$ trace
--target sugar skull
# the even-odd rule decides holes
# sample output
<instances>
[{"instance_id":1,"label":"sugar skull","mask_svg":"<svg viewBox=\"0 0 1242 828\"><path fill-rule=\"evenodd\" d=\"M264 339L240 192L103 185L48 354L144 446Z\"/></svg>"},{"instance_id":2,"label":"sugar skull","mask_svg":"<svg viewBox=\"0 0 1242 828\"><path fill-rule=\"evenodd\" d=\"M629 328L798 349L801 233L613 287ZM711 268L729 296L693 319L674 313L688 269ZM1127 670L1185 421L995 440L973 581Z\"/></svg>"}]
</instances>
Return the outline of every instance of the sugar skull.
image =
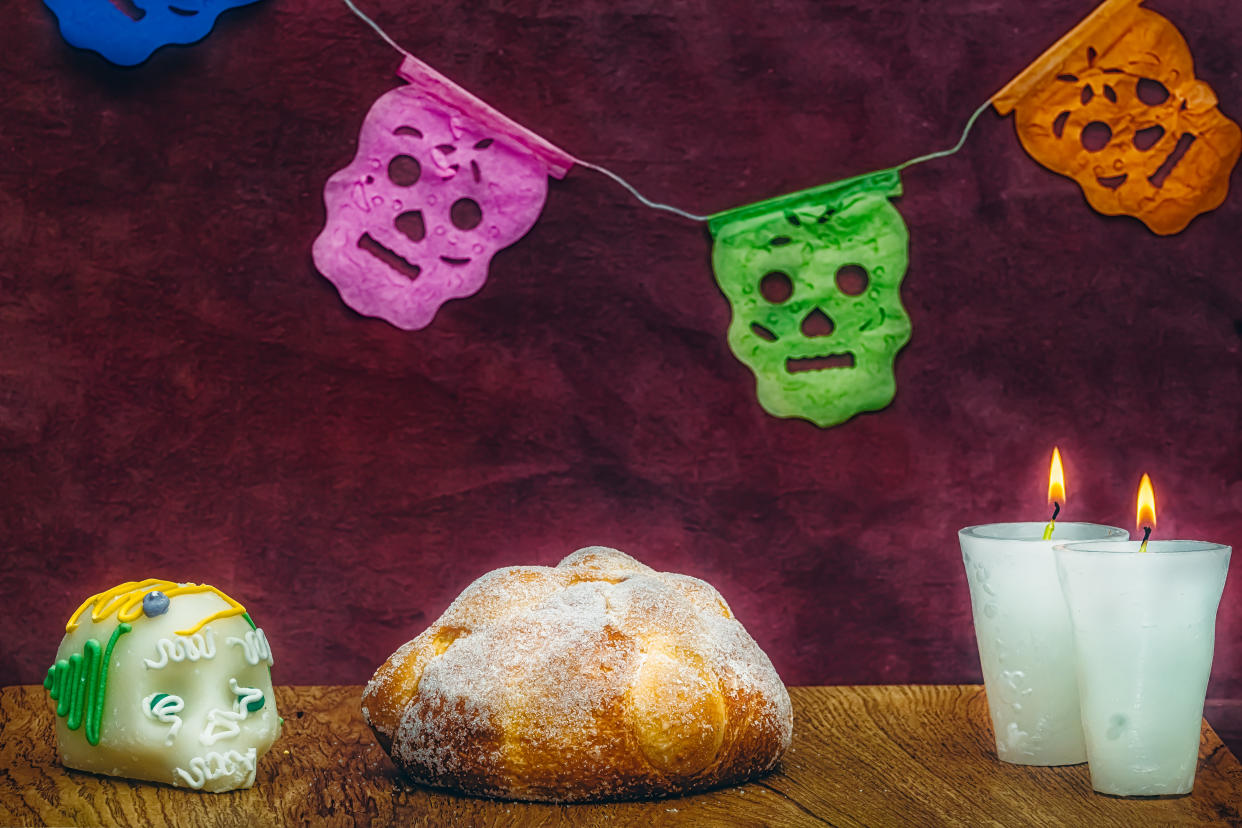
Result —
<instances>
[{"instance_id":1,"label":"sugar skull","mask_svg":"<svg viewBox=\"0 0 1242 828\"><path fill-rule=\"evenodd\" d=\"M253 3L258 0L127 0L43 0L58 19L62 36L69 44L79 48L95 51L117 65L130 66L143 62L159 47L170 44L191 44L205 37L214 25L219 14L229 9Z\"/></svg>"},{"instance_id":2,"label":"sugar skull","mask_svg":"<svg viewBox=\"0 0 1242 828\"><path fill-rule=\"evenodd\" d=\"M713 267L718 283L734 311L727 336L731 350L756 375L759 403L774 416L804 418L822 427L840 424L858 413L887 407L895 393L894 359L911 335L911 325L900 299L900 286L908 264L908 234L903 220L888 198L901 194L898 172L888 171L829 185L714 216L709 224L714 240Z\"/></svg>"},{"instance_id":3,"label":"sugar skull","mask_svg":"<svg viewBox=\"0 0 1242 828\"><path fill-rule=\"evenodd\" d=\"M69 620L64 637L44 683L56 705L56 729L59 752L66 767L214 792L250 787L255 779L257 764L281 732L269 670L273 662L268 640L239 603L211 586L148 579L123 584L87 599Z\"/></svg>"},{"instance_id":4,"label":"sugar skull","mask_svg":"<svg viewBox=\"0 0 1242 828\"><path fill-rule=\"evenodd\" d=\"M331 177L324 188L327 222L312 248L317 269L337 286L343 301L362 314L379 317L400 328L413 331L427 326L445 301L474 294L484 285L492 255L521 238L535 223L546 199L548 175L563 176L570 166L569 156L513 123L411 57L402 66L401 74L412 83L384 94L373 105L363 125L355 160Z\"/></svg>"},{"instance_id":5,"label":"sugar skull","mask_svg":"<svg viewBox=\"0 0 1242 828\"><path fill-rule=\"evenodd\" d=\"M1046 167L1076 180L1093 208L1107 215L1125 214L1139 218L1156 234L1179 233L1196 215L1217 208L1226 197L1229 176L1242 148L1242 130L1219 111L1213 88L1194 76L1192 56L1179 30L1163 16L1139 7L1142 0L1108 0L993 98L994 107L1003 115L1016 110L1015 127L1025 151Z\"/></svg>"}]
</instances>

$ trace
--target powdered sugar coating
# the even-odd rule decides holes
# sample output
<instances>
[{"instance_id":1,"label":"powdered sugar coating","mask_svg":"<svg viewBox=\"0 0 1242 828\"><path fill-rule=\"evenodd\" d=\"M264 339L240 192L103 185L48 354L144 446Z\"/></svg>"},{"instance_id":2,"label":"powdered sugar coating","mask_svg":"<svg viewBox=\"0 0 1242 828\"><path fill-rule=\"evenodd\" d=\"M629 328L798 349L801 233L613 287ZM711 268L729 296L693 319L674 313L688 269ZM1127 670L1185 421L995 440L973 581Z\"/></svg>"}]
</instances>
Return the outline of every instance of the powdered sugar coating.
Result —
<instances>
[{"instance_id":1,"label":"powdered sugar coating","mask_svg":"<svg viewBox=\"0 0 1242 828\"><path fill-rule=\"evenodd\" d=\"M399 650L375 675L364 693L364 714L398 765L417 781L483 795L550 801L629 798L684 792L748 778L771 768L789 743L793 716L786 690L767 658L710 585L688 576L657 572L616 550L591 546L569 556L556 567L512 567L487 573L468 587L436 623Z\"/></svg>"}]
</instances>

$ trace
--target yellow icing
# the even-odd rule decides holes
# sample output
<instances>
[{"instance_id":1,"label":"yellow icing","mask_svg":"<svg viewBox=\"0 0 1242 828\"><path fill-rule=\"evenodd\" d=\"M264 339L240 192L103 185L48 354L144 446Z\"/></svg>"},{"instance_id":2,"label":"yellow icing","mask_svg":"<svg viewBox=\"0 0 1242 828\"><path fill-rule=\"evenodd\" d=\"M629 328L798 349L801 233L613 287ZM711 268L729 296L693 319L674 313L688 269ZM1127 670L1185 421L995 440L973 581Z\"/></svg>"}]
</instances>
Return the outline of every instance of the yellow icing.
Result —
<instances>
[{"instance_id":1,"label":"yellow icing","mask_svg":"<svg viewBox=\"0 0 1242 828\"><path fill-rule=\"evenodd\" d=\"M92 622L97 623L115 613L119 622L132 622L143 614L142 601L147 592L160 590L171 600L178 595L211 592L224 601L228 607L204 618L191 628L176 631L177 635L187 636L196 633L213 620L246 613L243 606L213 586L193 583L184 584L153 578L140 581L126 582L106 591L87 598L72 615L66 626L66 633L73 632L79 625L79 618L90 606Z\"/></svg>"}]
</instances>

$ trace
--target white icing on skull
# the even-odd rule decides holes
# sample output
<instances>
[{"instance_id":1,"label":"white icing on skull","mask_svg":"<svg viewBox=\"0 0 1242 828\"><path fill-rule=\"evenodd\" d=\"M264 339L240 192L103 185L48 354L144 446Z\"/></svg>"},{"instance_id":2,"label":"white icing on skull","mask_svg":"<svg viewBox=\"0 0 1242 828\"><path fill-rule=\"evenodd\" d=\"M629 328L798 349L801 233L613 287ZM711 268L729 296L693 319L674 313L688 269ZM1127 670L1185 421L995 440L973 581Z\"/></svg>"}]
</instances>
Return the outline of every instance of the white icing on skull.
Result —
<instances>
[{"instance_id":1,"label":"white icing on skull","mask_svg":"<svg viewBox=\"0 0 1242 828\"><path fill-rule=\"evenodd\" d=\"M57 703L56 731L62 762L66 767L214 792L250 787L254 783L258 762L281 732L271 681L272 654L264 633L253 626L241 605L211 587L153 580L125 584L87 600L71 621L45 685Z\"/></svg>"}]
</instances>

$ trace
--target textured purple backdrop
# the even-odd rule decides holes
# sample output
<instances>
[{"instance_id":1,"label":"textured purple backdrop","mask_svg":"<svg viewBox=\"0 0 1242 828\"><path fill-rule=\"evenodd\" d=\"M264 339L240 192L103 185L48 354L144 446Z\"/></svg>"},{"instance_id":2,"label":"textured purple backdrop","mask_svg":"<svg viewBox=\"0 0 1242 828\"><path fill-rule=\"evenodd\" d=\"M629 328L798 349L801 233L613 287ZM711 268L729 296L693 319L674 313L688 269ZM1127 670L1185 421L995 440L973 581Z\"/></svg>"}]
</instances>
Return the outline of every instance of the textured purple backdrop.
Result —
<instances>
[{"instance_id":1,"label":"textured purple backdrop","mask_svg":"<svg viewBox=\"0 0 1242 828\"><path fill-rule=\"evenodd\" d=\"M324 224L323 182L352 158L361 122L374 98L397 85L398 56L337 2L266 1L227 13L203 43L161 50L144 66L123 70L65 45L41 4L13 4L0 42L0 452L3 464L0 682L40 681L71 611L92 592L148 575L213 583L243 601L274 643L278 683L359 683L482 572L507 564L552 563L582 545L604 544L717 585L789 683L978 682L980 675L956 530L969 523L1043 518L1048 451L1061 446L1072 491L1065 518L1131 526L1138 475L1151 473L1162 507L1159 535L1242 543L1242 242L1242 187L1176 237L1156 237L1135 220L1093 213L1075 184L1038 166L1019 147L1011 121L986 112L960 155L909 169L899 207L910 227L910 265L902 293L915 330L897 365L898 394L891 407L828 430L766 415L756 403L753 378L724 342L730 311L710 272L710 242L703 226L640 207L608 179L580 167L551 185L545 214L528 236L498 256L480 293L448 304L429 328L412 334L351 312L311 264L309 246ZM550 140L629 179L649 196L702 214L877 169L953 144L969 113L1093 7L1091 0L780 0L772 3L528 2L369 3L364 6L406 48ZM1242 7L1234 0L1149 0L1180 27L1228 116L1242 118ZM1242 699L1242 564L1236 558L1220 616L1212 699Z\"/></svg>"}]
</instances>

